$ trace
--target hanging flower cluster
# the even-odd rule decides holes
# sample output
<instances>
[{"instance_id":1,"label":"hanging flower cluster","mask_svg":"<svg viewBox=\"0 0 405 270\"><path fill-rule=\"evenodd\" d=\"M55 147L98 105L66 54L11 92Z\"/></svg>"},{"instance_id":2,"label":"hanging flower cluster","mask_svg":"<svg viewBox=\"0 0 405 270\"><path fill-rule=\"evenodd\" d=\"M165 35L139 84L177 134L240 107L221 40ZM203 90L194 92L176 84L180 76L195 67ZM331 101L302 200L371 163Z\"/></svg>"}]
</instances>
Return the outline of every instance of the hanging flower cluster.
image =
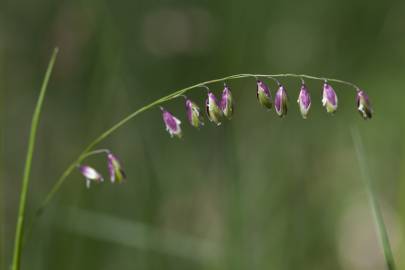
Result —
<instances>
[{"instance_id":1,"label":"hanging flower cluster","mask_svg":"<svg viewBox=\"0 0 405 270\"><path fill-rule=\"evenodd\" d=\"M98 154L105 153L107 156L107 164L109 176L111 183L119 182L118 183L123 181L126 177L125 173L118 158L109 150L97 150L92 152L87 155L88 156L92 154ZM90 166L86 165L79 165L78 168L80 172L86 179L86 185L88 189L92 181L99 183L104 181L103 176L97 170Z\"/></svg>"},{"instance_id":2,"label":"hanging flower cluster","mask_svg":"<svg viewBox=\"0 0 405 270\"><path fill-rule=\"evenodd\" d=\"M219 126L223 118L232 119L234 107L230 87L224 84L224 88L222 93L221 100L218 101L214 93L208 87L204 85L208 90L207 96L205 104L207 117L209 121ZM288 109L288 97L286 89L280 82L274 79L278 83L278 88L273 101L270 89L262 80L257 79L257 87L256 94L258 102L264 107L270 111L274 105L275 113L280 117L286 117ZM321 103L328 113L332 114L336 112L338 107L338 98L336 93L332 86L325 80L323 87L322 98ZM204 125L204 123L200 108L197 104L186 97L186 112L189 123L194 127L198 128ZM371 119L373 112L368 96L364 91L357 88L356 101L357 110L364 119ZM161 107L163 115L163 120L167 130L172 137L174 136L181 138L182 134L181 125L181 121L166 110ZM303 119L307 119L311 105L311 98L310 93L303 79L297 101Z\"/></svg>"},{"instance_id":3,"label":"hanging flower cluster","mask_svg":"<svg viewBox=\"0 0 405 270\"><path fill-rule=\"evenodd\" d=\"M232 119L234 111L233 99L230 87L225 84L219 101L214 93L205 85L199 84L194 87L202 86L208 89L205 105L206 112L208 120L218 126L219 126L224 119ZM256 79L256 94L259 104L268 110L270 110L274 107L276 114L281 118L287 116L288 106L288 97L286 88L277 80L272 77L268 77L276 81L277 85L277 90L273 100L270 88L262 80ZM100 149L86 154L86 157L95 154L106 154L109 177L112 183L121 182L126 176L118 159L110 150ZM185 99L186 118L192 127L199 128L204 125L204 121L200 107L186 96L182 95ZM321 103L328 113L332 114L336 112L338 107L338 98L336 92L326 79L323 86ZM357 109L364 119L371 119L373 112L370 101L366 93L352 84L343 81L339 81L356 87L356 98L355 98ZM182 137L181 121L171 113L164 108L160 107L164 124L171 137ZM302 78L302 82L297 101L300 113L305 120L308 116L311 106L311 99L310 92ZM79 170L86 180L86 186L89 188L92 181L99 183L104 181L103 176L95 169L87 165L78 165Z\"/></svg>"}]
</instances>

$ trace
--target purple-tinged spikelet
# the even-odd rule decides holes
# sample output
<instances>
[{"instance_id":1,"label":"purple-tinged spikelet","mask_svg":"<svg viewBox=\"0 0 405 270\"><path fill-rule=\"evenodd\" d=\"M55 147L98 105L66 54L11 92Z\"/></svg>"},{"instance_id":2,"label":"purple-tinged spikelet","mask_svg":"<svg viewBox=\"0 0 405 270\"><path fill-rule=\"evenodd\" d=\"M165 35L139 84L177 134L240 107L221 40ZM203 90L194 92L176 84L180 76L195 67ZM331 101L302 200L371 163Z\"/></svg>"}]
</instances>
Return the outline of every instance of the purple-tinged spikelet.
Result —
<instances>
[{"instance_id":1,"label":"purple-tinged spikelet","mask_svg":"<svg viewBox=\"0 0 405 270\"><path fill-rule=\"evenodd\" d=\"M324 83L323 92L322 105L325 107L328 113L333 113L337 110L338 104L338 99L336 94L334 90L331 85L330 85L326 82Z\"/></svg>"},{"instance_id":2,"label":"purple-tinged spikelet","mask_svg":"<svg viewBox=\"0 0 405 270\"><path fill-rule=\"evenodd\" d=\"M372 118L373 110L368 96L363 90L357 89L356 100L357 109L361 115L365 120L370 119Z\"/></svg>"},{"instance_id":3,"label":"purple-tinged spikelet","mask_svg":"<svg viewBox=\"0 0 405 270\"><path fill-rule=\"evenodd\" d=\"M206 109L207 115L209 120L219 126L220 125L221 125L220 119L222 116L222 112L218 104L217 100L215 96L212 92L209 91L208 94L206 101Z\"/></svg>"},{"instance_id":4,"label":"purple-tinged spikelet","mask_svg":"<svg viewBox=\"0 0 405 270\"><path fill-rule=\"evenodd\" d=\"M86 187L89 188L90 186L91 181L100 182L104 181L103 180L103 178L101 174L93 168L89 166L85 165L81 165L80 167L79 165L79 170L86 180Z\"/></svg>"},{"instance_id":5,"label":"purple-tinged spikelet","mask_svg":"<svg viewBox=\"0 0 405 270\"><path fill-rule=\"evenodd\" d=\"M311 98L308 90L305 84L303 83L302 82L301 88L297 102L298 102L301 114L304 119L306 119L310 108L311 106Z\"/></svg>"},{"instance_id":6,"label":"purple-tinged spikelet","mask_svg":"<svg viewBox=\"0 0 405 270\"><path fill-rule=\"evenodd\" d=\"M260 80L257 80L257 98L259 103L263 106L270 110L272 107L272 100L271 93L268 87L265 83Z\"/></svg>"},{"instance_id":7,"label":"purple-tinged spikelet","mask_svg":"<svg viewBox=\"0 0 405 270\"><path fill-rule=\"evenodd\" d=\"M124 179L126 178L126 175L122 167L120 162L116 156L110 152L110 153L107 154L108 169L110 177L111 182L113 183L116 181L119 183Z\"/></svg>"},{"instance_id":8,"label":"purple-tinged spikelet","mask_svg":"<svg viewBox=\"0 0 405 270\"><path fill-rule=\"evenodd\" d=\"M278 89L276 93L275 100L275 108L276 112L280 117L284 117L287 113L287 105L288 99L285 87L280 84Z\"/></svg>"},{"instance_id":9,"label":"purple-tinged spikelet","mask_svg":"<svg viewBox=\"0 0 405 270\"><path fill-rule=\"evenodd\" d=\"M229 88L225 83L224 86L224 87L221 100L220 105L223 115L229 119L231 119L233 114L233 101L231 92Z\"/></svg>"},{"instance_id":10,"label":"purple-tinged spikelet","mask_svg":"<svg viewBox=\"0 0 405 270\"><path fill-rule=\"evenodd\" d=\"M204 125L203 118L201 114L201 111L198 105L197 105L189 99L186 99L186 103L185 104L186 108L186 112L189 123L194 127L199 128L199 127Z\"/></svg>"},{"instance_id":11,"label":"purple-tinged spikelet","mask_svg":"<svg viewBox=\"0 0 405 270\"><path fill-rule=\"evenodd\" d=\"M175 136L179 138L183 137L182 136L181 123L181 121L175 117L169 112L165 110L165 109L161 107L163 120L166 127L166 129L169 133L171 137Z\"/></svg>"}]
</instances>

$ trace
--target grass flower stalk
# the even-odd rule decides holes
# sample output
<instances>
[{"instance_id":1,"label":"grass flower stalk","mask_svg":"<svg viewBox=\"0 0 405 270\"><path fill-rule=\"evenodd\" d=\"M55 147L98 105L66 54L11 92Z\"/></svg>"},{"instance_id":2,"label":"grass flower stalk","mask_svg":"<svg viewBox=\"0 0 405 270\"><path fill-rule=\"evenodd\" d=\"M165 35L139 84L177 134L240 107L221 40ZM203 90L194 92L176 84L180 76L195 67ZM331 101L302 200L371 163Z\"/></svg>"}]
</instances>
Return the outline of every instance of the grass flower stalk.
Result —
<instances>
[{"instance_id":1,"label":"grass flower stalk","mask_svg":"<svg viewBox=\"0 0 405 270\"><path fill-rule=\"evenodd\" d=\"M43 211L51 200L61 187L69 175L74 171L78 164L80 164L97 145L117 130L142 113L159 106L169 101L180 97L183 98L186 93L194 89L206 89L208 85L215 83L226 82L239 79L250 78L257 80L259 78L267 79L282 78L293 78L315 80L324 82L325 81L342 84L348 86L357 90L358 88L355 84L342 80L322 77L318 77L304 74L282 73L284 74L238 74L216 79L201 82L185 88L175 91L168 95L156 100L149 104L129 114L110 128L108 129L92 141L64 171L55 183L38 208L35 216L38 217Z\"/></svg>"},{"instance_id":2,"label":"grass flower stalk","mask_svg":"<svg viewBox=\"0 0 405 270\"><path fill-rule=\"evenodd\" d=\"M157 107L164 108L160 105L180 97L184 98L186 93L194 89L209 89L208 85L221 82L225 83L232 80L247 78L251 78L256 80L261 79L270 79L274 80L280 85L276 78L297 78L303 81L303 79L315 80L325 82L332 82L342 84L351 87L357 92L359 88L352 83L341 80L322 77L318 77L302 74L285 73L283 74L238 74L198 83L179 90L175 91L168 95L156 100L149 104L142 107L126 116L93 140L72 162L64 171L47 194L42 202L36 210L33 220L31 221L29 230L31 230L36 219L42 214L44 210L55 195L60 189L68 177L74 170L78 168L83 160L89 156L96 154L105 153L106 149L94 150L96 146L120 128L139 115L147 111ZM21 193L15 242L12 270L19 270L22 245L22 241L24 226L25 207L28 190L32 157L34 150L34 146L36 131L38 124L41 109L47 86L57 53L57 49L55 49L47 70L33 117L30 134L29 143ZM227 101L231 107L231 99L227 97ZM267 96L271 99L271 94Z\"/></svg>"}]
</instances>

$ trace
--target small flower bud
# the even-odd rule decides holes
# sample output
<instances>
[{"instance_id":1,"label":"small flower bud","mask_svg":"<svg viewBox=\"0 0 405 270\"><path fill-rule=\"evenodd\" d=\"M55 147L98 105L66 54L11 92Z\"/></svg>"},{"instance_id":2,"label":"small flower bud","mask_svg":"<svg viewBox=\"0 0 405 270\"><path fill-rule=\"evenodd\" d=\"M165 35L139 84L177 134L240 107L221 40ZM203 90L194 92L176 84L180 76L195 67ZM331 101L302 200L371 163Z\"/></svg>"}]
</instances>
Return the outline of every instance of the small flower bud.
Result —
<instances>
[{"instance_id":1,"label":"small flower bud","mask_svg":"<svg viewBox=\"0 0 405 270\"><path fill-rule=\"evenodd\" d=\"M204 125L203 118L201 114L200 108L195 103L188 99L186 99L186 111L187 117L191 125L197 128Z\"/></svg>"},{"instance_id":2,"label":"small flower bud","mask_svg":"<svg viewBox=\"0 0 405 270\"><path fill-rule=\"evenodd\" d=\"M326 81L324 84L323 90L323 94L322 103L323 105L326 109L328 113L333 113L337 110L338 104L338 99L336 94L334 90L331 85L329 85Z\"/></svg>"},{"instance_id":3,"label":"small flower bud","mask_svg":"<svg viewBox=\"0 0 405 270\"><path fill-rule=\"evenodd\" d=\"M362 90L358 89L357 91L356 98L356 102L357 108L362 117L366 120L372 118L373 110L371 106L371 103L369 99L367 94Z\"/></svg>"},{"instance_id":4,"label":"small flower bud","mask_svg":"<svg viewBox=\"0 0 405 270\"><path fill-rule=\"evenodd\" d=\"M276 93L275 100L275 108L276 112L280 117L284 117L287 113L287 105L288 99L286 91L284 87L280 84L278 89Z\"/></svg>"},{"instance_id":5,"label":"small flower bud","mask_svg":"<svg viewBox=\"0 0 405 270\"><path fill-rule=\"evenodd\" d=\"M89 166L85 165L81 165L83 166L79 166L79 170L81 173L86 179L86 187L89 188L90 186L91 181L102 182L103 180L103 179L102 175L93 168Z\"/></svg>"},{"instance_id":6,"label":"small flower bud","mask_svg":"<svg viewBox=\"0 0 405 270\"><path fill-rule=\"evenodd\" d=\"M108 169L110 177L111 182L113 183L116 181L119 183L124 179L126 178L125 172L124 172L120 163L118 159L115 155L110 152L110 153L107 154Z\"/></svg>"},{"instance_id":7,"label":"small flower bud","mask_svg":"<svg viewBox=\"0 0 405 270\"><path fill-rule=\"evenodd\" d=\"M224 116L225 116L229 119L231 119L233 114L233 103L232 96L231 92L229 88L225 83L223 91L220 106L221 104L221 109L222 111Z\"/></svg>"},{"instance_id":8,"label":"small flower bud","mask_svg":"<svg viewBox=\"0 0 405 270\"><path fill-rule=\"evenodd\" d=\"M208 96L206 100L206 110L208 117L209 120L219 126L221 124L220 119L222 115L222 112L218 104L217 100L215 96L212 92L208 92Z\"/></svg>"},{"instance_id":9,"label":"small flower bud","mask_svg":"<svg viewBox=\"0 0 405 270\"><path fill-rule=\"evenodd\" d=\"M271 93L268 87L265 83L260 80L257 80L257 98L260 104L270 110L272 107L272 100Z\"/></svg>"},{"instance_id":10,"label":"small flower bud","mask_svg":"<svg viewBox=\"0 0 405 270\"><path fill-rule=\"evenodd\" d=\"M176 136L179 138L183 137L182 136L181 126L181 121L175 117L169 112L165 110L165 109L161 107L163 119L166 129L169 133L171 137Z\"/></svg>"},{"instance_id":11,"label":"small flower bud","mask_svg":"<svg viewBox=\"0 0 405 270\"><path fill-rule=\"evenodd\" d=\"M301 114L304 119L306 119L311 105L311 100L309 92L305 84L303 83L301 86L301 88L297 102L298 102Z\"/></svg>"}]
</instances>

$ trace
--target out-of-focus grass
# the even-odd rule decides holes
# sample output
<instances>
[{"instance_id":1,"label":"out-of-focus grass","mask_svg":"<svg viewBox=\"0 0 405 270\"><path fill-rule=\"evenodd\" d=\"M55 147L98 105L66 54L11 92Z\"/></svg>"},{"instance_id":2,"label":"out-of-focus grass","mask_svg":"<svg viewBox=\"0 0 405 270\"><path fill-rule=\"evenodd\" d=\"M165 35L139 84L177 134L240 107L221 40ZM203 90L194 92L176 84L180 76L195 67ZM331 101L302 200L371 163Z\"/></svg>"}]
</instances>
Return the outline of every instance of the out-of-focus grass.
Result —
<instances>
[{"instance_id":1,"label":"out-of-focus grass","mask_svg":"<svg viewBox=\"0 0 405 270\"><path fill-rule=\"evenodd\" d=\"M400 221L403 228L405 225L405 196L402 195L405 194L405 156L404 156L401 161L401 173L399 177L398 189L397 193L398 199L398 205ZM398 269L404 269L405 265L405 259L402 255L397 258L398 264ZM400 247L399 254L404 254L405 250L405 244L404 244ZM405 145L404 143L402 152L405 153Z\"/></svg>"},{"instance_id":2,"label":"out-of-focus grass","mask_svg":"<svg viewBox=\"0 0 405 270\"><path fill-rule=\"evenodd\" d=\"M69 233L76 234L99 241L106 242L110 245L116 245L125 246L147 252L156 252L166 254L170 256L182 258L188 260L195 261L200 264L204 264L213 265L217 264L223 255L223 250L216 242L204 239L200 239L172 231L165 231L158 228L154 228L148 225L114 217L93 211L88 211L83 209L58 207L57 211L65 212L74 221L67 223L55 220L57 227Z\"/></svg>"},{"instance_id":3,"label":"out-of-focus grass","mask_svg":"<svg viewBox=\"0 0 405 270\"><path fill-rule=\"evenodd\" d=\"M362 139L360 134L357 128L352 128L352 136L360 169L364 184L367 191L369 197L369 201L377 231L379 235L379 238L384 255L387 269L392 270L396 269L388 234L384 220L375 190L375 186L374 181L371 177L372 174L367 164L366 158L366 154L364 148Z\"/></svg>"}]
</instances>

